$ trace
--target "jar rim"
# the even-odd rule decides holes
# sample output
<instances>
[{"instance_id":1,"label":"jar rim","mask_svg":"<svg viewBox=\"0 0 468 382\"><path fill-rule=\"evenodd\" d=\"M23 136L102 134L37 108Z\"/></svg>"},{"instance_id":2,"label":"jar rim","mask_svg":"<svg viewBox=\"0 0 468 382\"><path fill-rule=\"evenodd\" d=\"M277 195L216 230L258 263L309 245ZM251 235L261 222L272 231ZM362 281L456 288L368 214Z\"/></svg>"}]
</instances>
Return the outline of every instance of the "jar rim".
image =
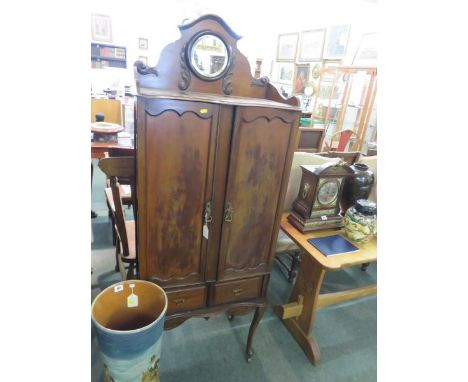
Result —
<instances>
[{"instance_id":1,"label":"jar rim","mask_svg":"<svg viewBox=\"0 0 468 382\"><path fill-rule=\"evenodd\" d=\"M355 163L354 165L357 169L362 170L368 170L369 168L369 166L363 163Z\"/></svg>"},{"instance_id":2,"label":"jar rim","mask_svg":"<svg viewBox=\"0 0 468 382\"><path fill-rule=\"evenodd\" d=\"M356 201L355 207L357 211L362 213L365 215L373 215L377 214L377 204L366 199L360 199Z\"/></svg>"}]
</instances>

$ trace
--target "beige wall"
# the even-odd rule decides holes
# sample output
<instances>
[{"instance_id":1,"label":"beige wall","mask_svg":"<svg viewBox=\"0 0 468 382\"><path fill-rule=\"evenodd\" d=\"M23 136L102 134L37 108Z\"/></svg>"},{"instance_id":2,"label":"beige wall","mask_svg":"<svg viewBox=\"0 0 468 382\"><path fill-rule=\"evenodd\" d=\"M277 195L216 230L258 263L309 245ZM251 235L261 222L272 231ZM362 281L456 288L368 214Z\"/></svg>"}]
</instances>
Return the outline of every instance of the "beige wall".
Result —
<instances>
[{"instance_id":1,"label":"beige wall","mask_svg":"<svg viewBox=\"0 0 468 382\"><path fill-rule=\"evenodd\" d=\"M270 62L275 59L278 33L298 32L311 29L344 24L352 24L345 64L350 64L363 32L377 32L376 17L377 7L374 2L361 0L317 0L283 1L279 2L262 0L251 1L176 0L148 2L137 0L131 2L121 2L109 1L93 2L91 13L111 15L113 40L113 44L127 46L128 69L92 70L92 82L111 82L118 77L123 84L133 83L133 64L140 55L147 56L150 65L156 65L162 48L169 42L177 40L179 35L177 27L184 18L195 18L200 15L208 13L218 14L232 27L235 32L243 36L239 43L239 48L249 59L253 70L256 57L263 58L262 75L270 75ZM149 50L138 50L138 37L149 38Z\"/></svg>"}]
</instances>

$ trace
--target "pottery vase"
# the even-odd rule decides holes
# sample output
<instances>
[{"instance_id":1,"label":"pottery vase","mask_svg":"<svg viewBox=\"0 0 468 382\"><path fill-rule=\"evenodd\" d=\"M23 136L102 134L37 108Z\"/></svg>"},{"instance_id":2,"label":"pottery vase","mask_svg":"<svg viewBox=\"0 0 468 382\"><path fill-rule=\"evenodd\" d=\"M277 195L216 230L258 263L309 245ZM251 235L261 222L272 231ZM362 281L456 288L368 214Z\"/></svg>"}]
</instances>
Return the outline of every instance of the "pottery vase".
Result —
<instances>
[{"instance_id":1,"label":"pottery vase","mask_svg":"<svg viewBox=\"0 0 468 382\"><path fill-rule=\"evenodd\" d=\"M167 297L163 289L153 283L142 280L129 280L112 285L100 293L95 299L92 305L92 319L104 366L104 382L134 381L159 382L159 362L161 351L161 343L164 326L164 320L167 308Z\"/></svg>"},{"instance_id":2,"label":"pottery vase","mask_svg":"<svg viewBox=\"0 0 468 382\"><path fill-rule=\"evenodd\" d=\"M103 122L105 118L105 114L100 113L96 113L95 116L95 121L98 122Z\"/></svg>"},{"instance_id":3,"label":"pottery vase","mask_svg":"<svg viewBox=\"0 0 468 382\"><path fill-rule=\"evenodd\" d=\"M351 176L346 179L341 200L341 209L344 213L352 206L360 199L368 199L374 181L374 175L367 165L359 163L355 163L349 167L354 171L354 176Z\"/></svg>"},{"instance_id":4,"label":"pottery vase","mask_svg":"<svg viewBox=\"0 0 468 382\"><path fill-rule=\"evenodd\" d=\"M347 210L344 217L344 229L347 237L358 243L364 243L368 241L377 234L377 208L376 204L365 199L361 199L356 202L356 204Z\"/></svg>"}]
</instances>

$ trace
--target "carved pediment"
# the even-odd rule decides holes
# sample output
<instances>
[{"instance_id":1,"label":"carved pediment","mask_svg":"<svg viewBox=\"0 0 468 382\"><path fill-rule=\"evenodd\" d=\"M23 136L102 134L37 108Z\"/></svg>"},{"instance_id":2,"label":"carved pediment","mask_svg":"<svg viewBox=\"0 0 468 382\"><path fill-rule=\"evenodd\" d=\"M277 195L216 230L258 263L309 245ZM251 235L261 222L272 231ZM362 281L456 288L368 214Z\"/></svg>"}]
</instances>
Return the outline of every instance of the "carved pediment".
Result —
<instances>
[{"instance_id":1,"label":"carved pediment","mask_svg":"<svg viewBox=\"0 0 468 382\"><path fill-rule=\"evenodd\" d=\"M162 50L158 64L154 67L149 67L138 61L135 64L135 76L138 93L144 94L146 89L157 91L185 93L191 92L217 94L223 96L233 96L266 99L294 106L299 106L299 101L296 97L284 98L270 82L267 76L257 79L252 76L250 65L247 59L237 48L237 42L241 37L231 29L225 21L216 15L207 14L191 22L178 27L181 34L179 40L169 44ZM206 44L210 37L214 41L212 48ZM217 49L221 52L209 52L210 48ZM200 51L203 55L197 55Z\"/></svg>"}]
</instances>

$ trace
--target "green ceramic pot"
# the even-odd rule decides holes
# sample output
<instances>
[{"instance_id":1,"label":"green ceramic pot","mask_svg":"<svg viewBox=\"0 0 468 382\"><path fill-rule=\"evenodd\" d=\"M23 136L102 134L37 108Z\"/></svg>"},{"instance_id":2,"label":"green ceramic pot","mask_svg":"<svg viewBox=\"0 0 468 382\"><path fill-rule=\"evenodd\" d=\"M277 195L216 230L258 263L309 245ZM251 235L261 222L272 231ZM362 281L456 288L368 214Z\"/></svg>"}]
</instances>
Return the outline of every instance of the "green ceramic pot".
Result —
<instances>
[{"instance_id":1,"label":"green ceramic pot","mask_svg":"<svg viewBox=\"0 0 468 382\"><path fill-rule=\"evenodd\" d=\"M350 207L346 212L344 218L344 227L347 237L358 243L364 243L368 241L377 234L377 206L376 204L365 199L359 199L354 206Z\"/></svg>"}]
</instances>

